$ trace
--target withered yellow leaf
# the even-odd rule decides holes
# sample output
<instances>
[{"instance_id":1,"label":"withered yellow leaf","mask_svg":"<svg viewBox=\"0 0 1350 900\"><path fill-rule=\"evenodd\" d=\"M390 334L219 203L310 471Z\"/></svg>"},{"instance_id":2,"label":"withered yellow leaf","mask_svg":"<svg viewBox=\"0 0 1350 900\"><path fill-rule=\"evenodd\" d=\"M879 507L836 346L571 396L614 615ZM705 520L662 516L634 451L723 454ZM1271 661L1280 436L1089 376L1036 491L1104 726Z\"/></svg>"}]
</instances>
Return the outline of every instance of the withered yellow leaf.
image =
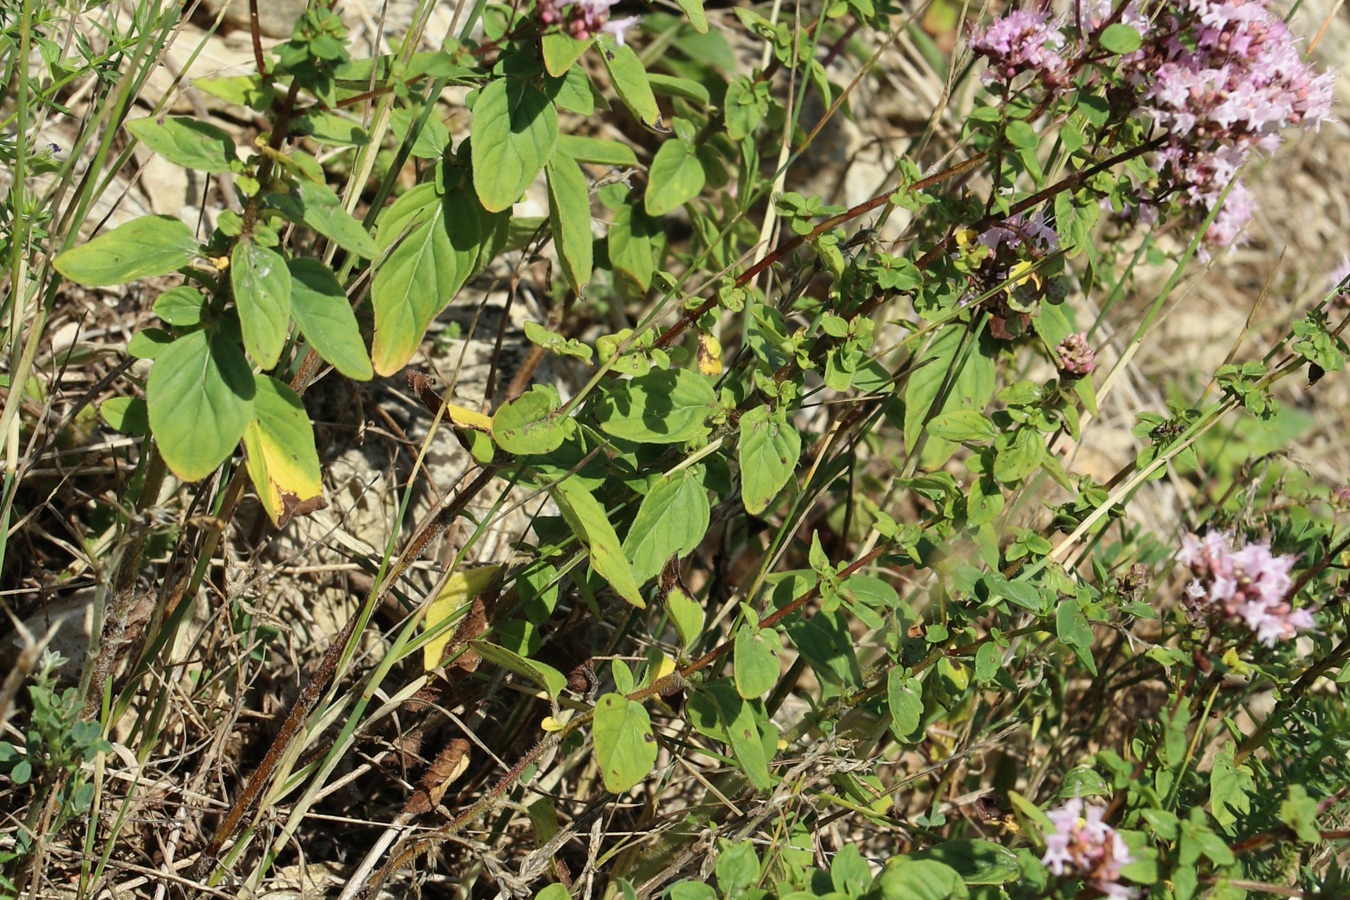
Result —
<instances>
[{"instance_id":1,"label":"withered yellow leaf","mask_svg":"<svg viewBox=\"0 0 1350 900\"><path fill-rule=\"evenodd\" d=\"M321 473L312 427L299 396L287 385L272 377L258 376L255 381L256 388L253 418L244 431L247 468L265 510L274 523L281 527L297 515L304 515L323 507Z\"/></svg>"},{"instance_id":2,"label":"withered yellow leaf","mask_svg":"<svg viewBox=\"0 0 1350 900\"><path fill-rule=\"evenodd\" d=\"M440 591L429 604L423 626L426 631L434 630L438 625L454 617L491 583L502 568L499 564L457 570L451 574ZM424 669L430 671L439 665L443 653L454 632L454 628L448 628L424 645Z\"/></svg>"},{"instance_id":3,"label":"withered yellow leaf","mask_svg":"<svg viewBox=\"0 0 1350 900\"><path fill-rule=\"evenodd\" d=\"M445 406L446 414L452 425L458 428L490 433L492 428L492 419L487 415L452 404L446 402Z\"/></svg>"}]
</instances>

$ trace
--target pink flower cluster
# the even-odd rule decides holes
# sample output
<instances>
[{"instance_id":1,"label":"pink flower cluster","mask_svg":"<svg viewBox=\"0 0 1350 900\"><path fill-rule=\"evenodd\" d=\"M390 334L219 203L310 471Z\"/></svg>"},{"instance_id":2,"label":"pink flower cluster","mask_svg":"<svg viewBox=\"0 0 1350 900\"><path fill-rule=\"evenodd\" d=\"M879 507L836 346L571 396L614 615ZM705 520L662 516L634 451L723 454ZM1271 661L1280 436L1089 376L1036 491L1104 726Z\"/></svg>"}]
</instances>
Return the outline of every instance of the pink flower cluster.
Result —
<instances>
[{"instance_id":1,"label":"pink flower cluster","mask_svg":"<svg viewBox=\"0 0 1350 900\"><path fill-rule=\"evenodd\" d=\"M1093 370L1095 361L1095 353L1092 347L1088 344L1084 333L1074 333L1067 337L1056 346L1060 372L1068 377L1077 378L1090 374Z\"/></svg>"},{"instance_id":2,"label":"pink flower cluster","mask_svg":"<svg viewBox=\"0 0 1350 900\"><path fill-rule=\"evenodd\" d=\"M1017 214L993 226L978 236L977 243L987 247L996 255L1005 251L1015 253L1025 246L1039 257L1058 249L1059 241L1057 233L1040 216L1030 217L1024 214Z\"/></svg>"},{"instance_id":3,"label":"pink flower cluster","mask_svg":"<svg viewBox=\"0 0 1350 900\"><path fill-rule=\"evenodd\" d=\"M1350 277L1350 256L1344 256L1340 264L1328 277L1328 291L1333 293L1332 302L1341 307L1350 306L1350 284L1345 284Z\"/></svg>"},{"instance_id":4,"label":"pink flower cluster","mask_svg":"<svg viewBox=\"0 0 1350 900\"><path fill-rule=\"evenodd\" d=\"M1330 118L1333 75L1317 73L1303 60L1294 37L1282 21L1266 7L1271 0L1166 0L1158 11L1145 18L1133 2L1114 12L1109 0L1081 0L1070 27L1045 12L1015 11L971 36L970 47L989 62L983 79L1007 95L1013 78L1024 73L1053 97L1068 91L1078 71L1085 86L1100 76L1081 61L1103 57L1096 38L1105 27L1116 22L1132 27L1144 37L1139 49L1106 61L1126 73L1123 89L1111 88L1112 106L1149 117L1167 137L1156 163L1163 176L1159 197L1178 196L1196 220L1204 218L1223 200L1223 206L1205 234L1209 246L1234 245L1253 213L1250 195L1238 181L1223 199L1223 193L1254 152L1270 152L1280 143L1280 132L1289 127L1313 128Z\"/></svg>"},{"instance_id":5,"label":"pink flower cluster","mask_svg":"<svg viewBox=\"0 0 1350 900\"><path fill-rule=\"evenodd\" d=\"M588 40L597 33L606 33L611 35L619 46L625 46L625 31L640 22L638 15L617 19L609 19L610 9L620 0L540 0L537 6L537 14L540 22L545 26L560 24L565 32L579 40Z\"/></svg>"},{"instance_id":6,"label":"pink flower cluster","mask_svg":"<svg viewBox=\"0 0 1350 900\"><path fill-rule=\"evenodd\" d=\"M990 66L982 76L984 84L997 84L1005 87L1019 74L1033 70L1048 87L1065 85L1070 65L1059 52L1066 43L1057 23L1052 23L1048 13L1019 9L992 23L985 29L972 35L969 42L971 49L986 57Z\"/></svg>"},{"instance_id":7,"label":"pink flower cluster","mask_svg":"<svg viewBox=\"0 0 1350 900\"><path fill-rule=\"evenodd\" d=\"M1119 884L1120 868L1134 861L1120 835L1103 820L1104 808L1097 805L1086 805L1081 798L1074 798L1045 813L1055 830L1045 835L1046 850L1041 860L1057 877L1067 872L1082 877L1087 884L1113 900L1127 900L1138 896L1138 890Z\"/></svg>"},{"instance_id":8,"label":"pink flower cluster","mask_svg":"<svg viewBox=\"0 0 1350 900\"><path fill-rule=\"evenodd\" d=\"M1144 91L1145 111L1168 133L1168 144L1158 160L1200 216L1208 213L1219 201L1226 186L1255 151L1272 152L1281 142L1280 132L1291 126L1313 128L1330 118L1333 78L1330 73L1317 74L1302 58L1291 31L1259 0L1176 0L1158 20L1165 26L1165 36L1134 72L1131 80ZM1212 246L1232 245L1251 216L1253 204L1241 182L1236 183L1205 237Z\"/></svg>"},{"instance_id":9,"label":"pink flower cluster","mask_svg":"<svg viewBox=\"0 0 1350 900\"><path fill-rule=\"evenodd\" d=\"M1294 556L1272 554L1267 543L1255 541L1235 550L1230 534L1212 530L1202 538L1192 533L1184 536L1178 560L1189 567L1196 577L1187 587L1187 599L1197 613L1206 616L1219 612L1229 620L1245 624L1262 644L1272 648L1278 641L1294 638L1300 631L1312 630L1314 624L1311 610L1292 608L1287 598L1293 585L1290 575L1295 562Z\"/></svg>"}]
</instances>

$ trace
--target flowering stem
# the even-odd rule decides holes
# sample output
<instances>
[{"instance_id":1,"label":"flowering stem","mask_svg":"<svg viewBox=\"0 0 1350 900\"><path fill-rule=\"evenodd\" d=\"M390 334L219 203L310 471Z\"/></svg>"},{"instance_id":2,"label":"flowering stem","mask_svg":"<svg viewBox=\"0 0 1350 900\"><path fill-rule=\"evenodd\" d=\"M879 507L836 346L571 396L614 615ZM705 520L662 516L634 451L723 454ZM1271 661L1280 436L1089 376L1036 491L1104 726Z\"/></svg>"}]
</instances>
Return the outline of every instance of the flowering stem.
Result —
<instances>
[{"instance_id":1,"label":"flowering stem","mask_svg":"<svg viewBox=\"0 0 1350 900\"><path fill-rule=\"evenodd\" d=\"M1006 214L996 213L988 215L970 227L974 231L980 232L1051 199L1062 192L1079 186L1101 172L1162 147L1166 139L1160 136L1110 158L1078 171L1012 205ZM956 233L954 229L946 238L927 251L915 264L922 270L926 268L941 255L951 250L956 238Z\"/></svg>"}]
</instances>

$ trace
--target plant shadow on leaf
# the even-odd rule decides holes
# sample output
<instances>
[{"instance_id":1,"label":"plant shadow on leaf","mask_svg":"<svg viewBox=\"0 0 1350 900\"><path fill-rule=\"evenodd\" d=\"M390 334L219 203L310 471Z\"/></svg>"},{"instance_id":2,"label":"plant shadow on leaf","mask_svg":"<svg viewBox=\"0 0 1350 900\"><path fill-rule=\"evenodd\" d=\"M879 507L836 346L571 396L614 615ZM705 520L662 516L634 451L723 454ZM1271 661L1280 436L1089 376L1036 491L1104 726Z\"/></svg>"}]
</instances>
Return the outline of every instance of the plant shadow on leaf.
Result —
<instances>
[{"instance_id":1,"label":"plant shadow on leaf","mask_svg":"<svg viewBox=\"0 0 1350 900\"><path fill-rule=\"evenodd\" d=\"M707 421L716 406L716 396L705 378L685 370L662 370L613 384L599 406L598 416L605 431L617 437L641 443L679 443L706 437L709 432Z\"/></svg>"}]
</instances>

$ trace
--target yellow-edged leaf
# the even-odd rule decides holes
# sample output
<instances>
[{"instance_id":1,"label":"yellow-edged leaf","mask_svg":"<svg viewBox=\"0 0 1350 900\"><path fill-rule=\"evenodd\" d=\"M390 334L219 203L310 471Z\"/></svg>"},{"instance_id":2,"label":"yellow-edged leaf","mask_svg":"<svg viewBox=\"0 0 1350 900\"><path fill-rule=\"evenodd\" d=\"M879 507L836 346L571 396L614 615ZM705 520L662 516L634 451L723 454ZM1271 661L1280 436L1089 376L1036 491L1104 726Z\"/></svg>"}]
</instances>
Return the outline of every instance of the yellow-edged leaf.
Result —
<instances>
[{"instance_id":1,"label":"yellow-edged leaf","mask_svg":"<svg viewBox=\"0 0 1350 900\"><path fill-rule=\"evenodd\" d=\"M257 375L253 415L244 432L247 468L264 508L274 523L281 527L298 515L305 515L323 507L321 473L312 428L300 398L289 386L271 377Z\"/></svg>"},{"instance_id":2,"label":"yellow-edged leaf","mask_svg":"<svg viewBox=\"0 0 1350 900\"><path fill-rule=\"evenodd\" d=\"M458 428L490 433L492 429L492 419L487 415L452 404L445 403L446 415L452 425Z\"/></svg>"},{"instance_id":3,"label":"yellow-edged leaf","mask_svg":"<svg viewBox=\"0 0 1350 900\"><path fill-rule=\"evenodd\" d=\"M424 630L429 631L434 630L442 623L453 618L490 584L501 570L501 565L488 565L479 567L458 570L450 575L442 588L430 603L424 621ZM453 629L448 628L424 645L424 669L429 672L438 666L445 649L453 634Z\"/></svg>"}]
</instances>

